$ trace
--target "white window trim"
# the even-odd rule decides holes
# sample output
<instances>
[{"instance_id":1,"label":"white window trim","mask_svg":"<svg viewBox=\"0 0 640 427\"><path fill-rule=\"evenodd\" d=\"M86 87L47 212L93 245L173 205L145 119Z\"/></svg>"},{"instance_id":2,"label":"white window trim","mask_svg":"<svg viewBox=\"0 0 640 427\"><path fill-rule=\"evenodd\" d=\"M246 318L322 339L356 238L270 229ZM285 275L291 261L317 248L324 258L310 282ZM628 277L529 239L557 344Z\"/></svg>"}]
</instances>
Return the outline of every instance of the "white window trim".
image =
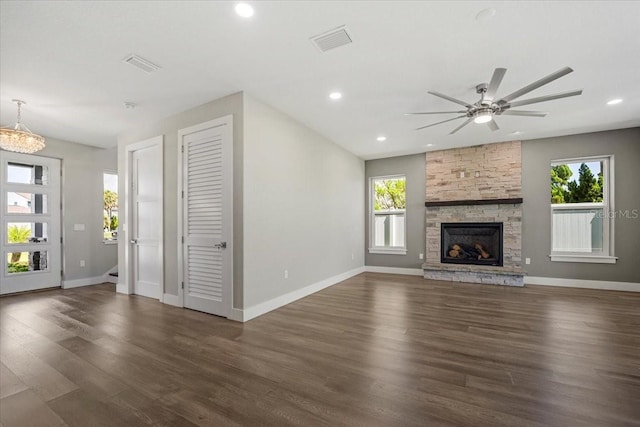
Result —
<instances>
[{"instance_id":1,"label":"white window trim","mask_svg":"<svg viewBox=\"0 0 640 427\"><path fill-rule=\"evenodd\" d=\"M614 257L615 239L615 216L611 214L615 211L614 195L615 193L614 155L601 155L599 156L592 156L555 160L551 162L551 167L564 164L573 163L581 163L598 160L602 161L605 186L603 193L603 202L583 203L551 204L550 214L552 219L554 210L589 208L603 208L604 215L603 222L603 251L599 253L588 254L564 251L560 252L551 250L549 257L552 262L597 263L616 264L618 257ZM553 234L549 243L553 244ZM550 232L553 233L552 226Z\"/></svg>"},{"instance_id":2,"label":"white window trim","mask_svg":"<svg viewBox=\"0 0 640 427\"><path fill-rule=\"evenodd\" d=\"M407 214L406 209L397 211L404 213L404 247L387 247L373 246L374 238L375 219L374 210L374 187L373 182L378 180L405 178L405 187L406 185L406 175L402 174L396 174L398 175L375 176L369 178L369 201L368 205L369 225L369 246L368 251L372 254L402 255L406 255L407 251ZM405 188L405 198L406 196L406 187Z\"/></svg>"},{"instance_id":3,"label":"white window trim","mask_svg":"<svg viewBox=\"0 0 640 427\"><path fill-rule=\"evenodd\" d=\"M407 251L406 248L388 248L384 249L380 247L376 247L374 248L369 248L369 253L374 254L400 255L406 255Z\"/></svg>"},{"instance_id":4,"label":"white window trim","mask_svg":"<svg viewBox=\"0 0 640 427\"><path fill-rule=\"evenodd\" d=\"M618 257L599 255L550 255L551 261L555 262L592 263L615 264L617 261Z\"/></svg>"}]
</instances>

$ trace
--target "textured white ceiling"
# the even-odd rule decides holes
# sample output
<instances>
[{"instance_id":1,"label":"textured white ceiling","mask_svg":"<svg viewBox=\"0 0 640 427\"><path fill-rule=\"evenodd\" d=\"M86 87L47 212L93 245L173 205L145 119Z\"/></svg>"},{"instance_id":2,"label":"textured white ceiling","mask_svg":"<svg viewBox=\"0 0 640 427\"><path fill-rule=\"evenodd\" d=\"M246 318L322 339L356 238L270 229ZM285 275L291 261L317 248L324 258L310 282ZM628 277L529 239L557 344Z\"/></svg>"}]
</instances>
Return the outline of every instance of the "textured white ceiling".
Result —
<instances>
[{"instance_id":1,"label":"textured white ceiling","mask_svg":"<svg viewBox=\"0 0 640 427\"><path fill-rule=\"evenodd\" d=\"M235 15L232 2L124 1L1 1L0 6L0 109L2 125L12 125L16 118L12 98L26 99L22 121L34 131L48 136L103 147L115 146L117 134L142 122L156 120L241 90L287 113L364 159L515 139L526 139L628 127L640 125L640 2L523 2L315 1L251 2L256 14L249 21ZM469 125L453 136L447 134L461 122L452 122L416 132L414 128L454 116L408 117L403 112L458 109L456 104L426 94L431 89L471 102L477 101L474 85L489 80L495 67L508 68L498 95L505 95L567 65L576 71L528 95L524 98L583 88L583 95L522 108L549 111L547 118L499 117L500 132L491 132L486 125ZM345 24L355 42L322 55L309 41L309 37ZM149 75L120 61L133 52L160 65L163 69ZM480 10L494 6L497 15L484 22L475 19ZM326 97L331 90L341 90L345 96L337 103ZM616 106L606 106L606 100L621 97L626 101ZM135 111L123 108L125 100L140 105ZM380 134L388 136L385 142L375 141ZM512 131L523 132L514 138Z\"/></svg>"}]
</instances>

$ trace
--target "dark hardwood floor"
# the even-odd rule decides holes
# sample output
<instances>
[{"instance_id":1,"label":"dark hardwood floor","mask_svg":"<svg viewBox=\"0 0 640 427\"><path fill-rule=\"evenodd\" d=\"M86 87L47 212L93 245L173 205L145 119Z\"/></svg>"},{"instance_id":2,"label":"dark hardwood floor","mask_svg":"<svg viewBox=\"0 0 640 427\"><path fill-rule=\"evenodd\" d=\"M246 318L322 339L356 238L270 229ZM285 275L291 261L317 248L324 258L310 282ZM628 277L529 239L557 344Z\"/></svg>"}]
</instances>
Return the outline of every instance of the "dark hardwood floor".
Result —
<instances>
[{"instance_id":1,"label":"dark hardwood floor","mask_svg":"<svg viewBox=\"0 0 640 427\"><path fill-rule=\"evenodd\" d=\"M418 277L366 273L244 324L193 311L171 307L143 297L116 295L112 284L67 290L57 290L0 298L0 421L3 426L134 426L139 425L202 426L411 426L625 426L640 425L640 294L620 292L530 286L519 288L427 281Z\"/></svg>"}]
</instances>

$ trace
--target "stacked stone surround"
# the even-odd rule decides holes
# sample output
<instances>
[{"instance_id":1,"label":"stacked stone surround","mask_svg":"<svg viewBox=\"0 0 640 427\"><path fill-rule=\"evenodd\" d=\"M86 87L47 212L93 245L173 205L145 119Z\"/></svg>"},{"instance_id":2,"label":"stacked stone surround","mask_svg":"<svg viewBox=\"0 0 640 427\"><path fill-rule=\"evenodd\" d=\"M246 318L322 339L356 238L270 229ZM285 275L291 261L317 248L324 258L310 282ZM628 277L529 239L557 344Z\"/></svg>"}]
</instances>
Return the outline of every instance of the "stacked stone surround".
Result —
<instances>
[{"instance_id":1,"label":"stacked stone surround","mask_svg":"<svg viewBox=\"0 0 640 427\"><path fill-rule=\"evenodd\" d=\"M510 142L430 152L426 154L426 202L436 201L479 200L516 198L522 196L522 181L521 142Z\"/></svg>"},{"instance_id":2,"label":"stacked stone surround","mask_svg":"<svg viewBox=\"0 0 640 427\"><path fill-rule=\"evenodd\" d=\"M522 216L522 204L492 204L474 205L473 201L521 198L522 193L521 178L521 146L520 141L430 152L426 156L426 202L469 201L469 205L453 206L435 206L426 208L426 261L423 265L424 277L428 279L462 282L523 286L524 273L521 262ZM444 264L440 262L441 222L503 222L503 267L470 265Z\"/></svg>"}]
</instances>

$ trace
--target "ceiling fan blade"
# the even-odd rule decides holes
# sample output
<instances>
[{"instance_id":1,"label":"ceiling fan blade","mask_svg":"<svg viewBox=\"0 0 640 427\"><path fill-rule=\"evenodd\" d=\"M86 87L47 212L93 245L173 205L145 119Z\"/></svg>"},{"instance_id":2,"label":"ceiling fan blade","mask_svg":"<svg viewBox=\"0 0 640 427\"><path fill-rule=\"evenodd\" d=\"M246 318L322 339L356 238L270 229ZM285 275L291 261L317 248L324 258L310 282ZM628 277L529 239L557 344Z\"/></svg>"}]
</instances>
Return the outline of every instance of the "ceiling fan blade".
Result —
<instances>
[{"instance_id":1,"label":"ceiling fan blade","mask_svg":"<svg viewBox=\"0 0 640 427\"><path fill-rule=\"evenodd\" d=\"M544 117L549 113L545 112L532 111L516 110L507 110L497 114L504 115L520 116L537 117Z\"/></svg>"},{"instance_id":2,"label":"ceiling fan blade","mask_svg":"<svg viewBox=\"0 0 640 427\"><path fill-rule=\"evenodd\" d=\"M431 124L416 128L416 130L419 130L433 126L444 123L461 118L467 117L466 116L466 115L462 115L451 119L446 120Z\"/></svg>"},{"instance_id":3,"label":"ceiling fan blade","mask_svg":"<svg viewBox=\"0 0 640 427\"><path fill-rule=\"evenodd\" d=\"M534 98L529 99L525 100L517 101L507 104L510 108L542 102L563 98L568 97L580 95L582 94L582 90L575 90L573 91L569 91L551 95Z\"/></svg>"},{"instance_id":4,"label":"ceiling fan blade","mask_svg":"<svg viewBox=\"0 0 640 427\"><path fill-rule=\"evenodd\" d=\"M488 127L493 131L495 131L499 130L499 127L495 121L495 120L492 119L491 121L487 122Z\"/></svg>"},{"instance_id":5,"label":"ceiling fan blade","mask_svg":"<svg viewBox=\"0 0 640 427\"><path fill-rule=\"evenodd\" d=\"M573 71L570 67L565 67L553 73L522 88L502 98L498 103L503 104L508 103L512 100L517 98L536 89L553 81Z\"/></svg>"},{"instance_id":6,"label":"ceiling fan blade","mask_svg":"<svg viewBox=\"0 0 640 427\"><path fill-rule=\"evenodd\" d=\"M460 100L453 98L441 93L433 91L428 91L428 93L442 98L450 101L464 106L467 108L471 108L474 107L470 104Z\"/></svg>"},{"instance_id":7,"label":"ceiling fan blade","mask_svg":"<svg viewBox=\"0 0 640 427\"><path fill-rule=\"evenodd\" d=\"M452 114L456 113L460 114L464 114L467 112L465 111L440 111L438 112L420 112L408 113L404 113L404 115L420 115L439 114Z\"/></svg>"},{"instance_id":8,"label":"ceiling fan blade","mask_svg":"<svg viewBox=\"0 0 640 427\"><path fill-rule=\"evenodd\" d=\"M494 99L495 95L500 84L507 70L504 68L496 68L489 84L485 93L485 99L492 100Z\"/></svg>"},{"instance_id":9,"label":"ceiling fan blade","mask_svg":"<svg viewBox=\"0 0 640 427\"><path fill-rule=\"evenodd\" d=\"M472 118L468 118L463 124L459 126L449 133L449 135L453 134L455 133L468 124L474 119Z\"/></svg>"}]
</instances>

